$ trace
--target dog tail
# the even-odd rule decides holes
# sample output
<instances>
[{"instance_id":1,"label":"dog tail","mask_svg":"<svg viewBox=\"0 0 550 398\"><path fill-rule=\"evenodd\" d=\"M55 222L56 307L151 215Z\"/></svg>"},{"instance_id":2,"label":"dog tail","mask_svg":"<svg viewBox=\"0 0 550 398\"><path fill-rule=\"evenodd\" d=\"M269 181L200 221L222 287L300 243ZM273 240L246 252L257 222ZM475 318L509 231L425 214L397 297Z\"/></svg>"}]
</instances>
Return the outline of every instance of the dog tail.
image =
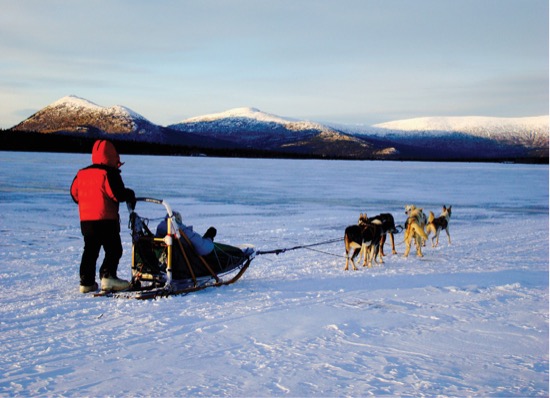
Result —
<instances>
[{"instance_id":1,"label":"dog tail","mask_svg":"<svg viewBox=\"0 0 550 398\"><path fill-rule=\"evenodd\" d=\"M427 222L428 224L434 221L435 217L434 213L431 211L430 210L429 215Z\"/></svg>"},{"instance_id":2,"label":"dog tail","mask_svg":"<svg viewBox=\"0 0 550 398\"><path fill-rule=\"evenodd\" d=\"M428 236L424 230L424 228L417 223L416 222L412 224L412 228L416 234L417 234L427 241L428 237Z\"/></svg>"}]
</instances>

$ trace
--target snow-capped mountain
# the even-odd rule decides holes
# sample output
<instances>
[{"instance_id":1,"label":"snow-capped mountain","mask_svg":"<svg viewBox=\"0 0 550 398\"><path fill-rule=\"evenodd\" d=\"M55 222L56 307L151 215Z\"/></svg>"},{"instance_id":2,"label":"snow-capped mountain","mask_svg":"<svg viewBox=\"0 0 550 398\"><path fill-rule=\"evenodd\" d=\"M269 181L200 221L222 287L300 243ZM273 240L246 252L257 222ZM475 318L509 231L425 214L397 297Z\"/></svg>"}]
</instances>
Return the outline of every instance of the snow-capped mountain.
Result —
<instances>
[{"instance_id":1,"label":"snow-capped mountain","mask_svg":"<svg viewBox=\"0 0 550 398\"><path fill-rule=\"evenodd\" d=\"M394 153L394 149L379 145L364 139L346 134L322 124L315 122L291 119L263 112L255 108L244 107L229 110L224 112L194 117L167 127L186 133L192 133L206 137L227 140L240 147L326 157L357 157L361 158L387 156Z\"/></svg>"},{"instance_id":2,"label":"snow-capped mountain","mask_svg":"<svg viewBox=\"0 0 550 398\"><path fill-rule=\"evenodd\" d=\"M85 99L74 96L66 96L47 106L11 129L12 132L32 132L68 135L75 139L106 136L110 139L173 146L176 154L180 147L229 149L236 154L249 149L304 156L358 159L489 159L548 158L549 126L549 116L518 118L471 117L429 117L395 121L372 126L358 125L346 125L300 120L279 116L248 107L237 108L222 112L190 118L166 127L154 124L138 113L124 106L103 107ZM18 148L25 147L25 138L14 138L12 134L5 137L18 142Z\"/></svg>"},{"instance_id":3,"label":"snow-capped mountain","mask_svg":"<svg viewBox=\"0 0 550 398\"><path fill-rule=\"evenodd\" d=\"M255 108L244 107L232 109L224 112L190 118L167 127L180 131L188 132L216 138L222 138L237 143L241 146L253 146L262 145L266 150L286 143L290 140L297 140L333 130L318 123L293 120L263 112Z\"/></svg>"},{"instance_id":4,"label":"snow-capped mountain","mask_svg":"<svg viewBox=\"0 0 550 398\"><path fill-rule=\"evenodd\" d=\"M257 123L270 123L284 125L290 131L325 130L329 130L329 128L319 123L306 121L283 117L260 111L259 109L251 107L242 107L228 110L223 112L194 117L185 120L172 126L185 125L196 123L214 122L225 123L223 122L231 123L235 121L239 121L250 124Z\"/></svg>"},{"instance_id":5,"label":"snow-capped mountain","mask_svg":"<svg viewBox=\"0 0 550 398\"><path fill-rule=\"evenodd\" d=\"M407 157L414 156L442 158L476 158L521 157L548 157L549 127L549 116L539 116L537 117L511 118L481 117L429 117L401 120L369 126L353 126L331 125L334 127L353 135L382 141L396 146Z\"/></svg>"},{"instance_id":6,"label":"snow-capped mountain","mask_svg":"<svg viewBox=\"0 0 550 398\"><path fill-rule=\"evenodd\" d=\"M103 107L85 99L74 96L66 96L54 102L31 116L12 129L16 131L37 131L45 133L61 132L70 133L84 133L88 132L116 134L119 139L129 138L133 139L137 134L144 141L163 141L161 129L139 114L126 107L118 105L110 107Z\"/></svg>"},{"instance_id":7,"label":"snow-capped mountain","mask_svg":"<svg viewBox=\"0 0 550 398\"><path fill-rule=\"evenodd\" d=\"M104 107L82 98L71 95L62 98L45 107L11 129L12 131L50 133L87 137L106 137L115 140L172 145L184 145L196 147L217 147L225 145L217 140L212 140L192 134L184 135L153 123L138 113L124 106L119 105Z\"/></svg>"},{"instance_id":8,"label":"snow-capped mountain","mask_svg":"<svg viewBox=\"0 0 550 398\"><path fill-rule=\"evenodd\" d=\"M431 117L419 118L397 121L372 126L378 129L378 135L382 136L399 132L430 132L434 135L443 135L451 133L464 133L476 137L495 140L512 144L522 145L526 147L537 148L544 146L548 147L549 129L549 116L540 116L536 117L512 118L480 117Z\"/></svg>"}]
</instances>

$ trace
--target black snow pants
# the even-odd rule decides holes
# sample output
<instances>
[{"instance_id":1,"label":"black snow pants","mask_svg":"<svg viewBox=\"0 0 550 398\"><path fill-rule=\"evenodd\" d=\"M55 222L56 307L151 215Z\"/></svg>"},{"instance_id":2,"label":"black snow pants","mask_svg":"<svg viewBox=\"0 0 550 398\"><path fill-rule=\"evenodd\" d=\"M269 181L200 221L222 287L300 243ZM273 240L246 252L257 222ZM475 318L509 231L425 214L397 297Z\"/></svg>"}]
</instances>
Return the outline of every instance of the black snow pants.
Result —
<instances>
[{"instance_id":1,"label":"black snow pants","mask_svg":"<svg viewBox=\"0 0 550 398\"><path fill-rule=\"evenodd\" d=\"M99 273L100 278L109 277L117 277L117 270L119 262L123 252L120 236L120 224L118 220L102 220L98 221L85 221L81 222L81 231L84 238L84 251L82 257L80 268L80 284L84 286L90 286L94 284L96 271L96 264L100 251L101 247L103 247L105 254L104 260L100 268Z\"/></svg>"}]
</instances>

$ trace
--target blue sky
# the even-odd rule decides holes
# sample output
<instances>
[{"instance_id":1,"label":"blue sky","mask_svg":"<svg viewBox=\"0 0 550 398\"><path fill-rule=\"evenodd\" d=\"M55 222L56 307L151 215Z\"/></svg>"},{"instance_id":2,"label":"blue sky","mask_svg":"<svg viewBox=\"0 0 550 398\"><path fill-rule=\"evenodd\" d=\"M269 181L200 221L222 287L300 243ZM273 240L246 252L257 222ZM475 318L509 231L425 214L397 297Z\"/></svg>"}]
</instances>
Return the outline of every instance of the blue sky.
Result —
<instances>
[{"instance_id":1,"label":"blue sky","mask_svg":"<svg viewBox=\"0 0 550 398\"><path fill-rule=\"evenodd\" d=\"M370 124L423 116L486 116L509 117L548 115L549 65L549 6L547 0L283 0L202 0L198 1L136 0L0 0L0 128L12 127L36 111L66 95L78 95L102 106L125 105L155 123L166 125L191 117L247 106L282 116L311 120L355 124Z\"/></svg>"}]
</instances>

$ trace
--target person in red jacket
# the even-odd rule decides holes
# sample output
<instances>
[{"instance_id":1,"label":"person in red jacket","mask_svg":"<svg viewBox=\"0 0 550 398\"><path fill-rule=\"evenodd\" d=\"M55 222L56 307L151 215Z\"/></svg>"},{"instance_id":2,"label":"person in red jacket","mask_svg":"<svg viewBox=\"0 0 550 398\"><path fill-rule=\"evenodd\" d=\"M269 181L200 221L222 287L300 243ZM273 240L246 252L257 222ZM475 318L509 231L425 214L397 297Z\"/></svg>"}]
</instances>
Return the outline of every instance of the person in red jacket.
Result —
<instances>
[{"instance_id":1,"label":"person in red jacket","mask_svg":"<svg viewBox=\"0 0 550 398\"><path fill-rule=\"evenodd\" d=\"M80 292L85 293L98 290L98 286L95 281L96 269L96 263L102 246L106 255L99 271L102 290L123 290L129 287L129 282L118 278L117 273L118 264L123 252L120 236L119 202L127 202L135 207L135 194L133 190L125 187L119 169L122 165L119 155L112 143L107 140L98 140L93 144L92 157L92 165L78 171L71 185L70 192L74 202L78 204L81 229L84 240L84 248L80 268Z\"/></svg>"}]
</instances>

